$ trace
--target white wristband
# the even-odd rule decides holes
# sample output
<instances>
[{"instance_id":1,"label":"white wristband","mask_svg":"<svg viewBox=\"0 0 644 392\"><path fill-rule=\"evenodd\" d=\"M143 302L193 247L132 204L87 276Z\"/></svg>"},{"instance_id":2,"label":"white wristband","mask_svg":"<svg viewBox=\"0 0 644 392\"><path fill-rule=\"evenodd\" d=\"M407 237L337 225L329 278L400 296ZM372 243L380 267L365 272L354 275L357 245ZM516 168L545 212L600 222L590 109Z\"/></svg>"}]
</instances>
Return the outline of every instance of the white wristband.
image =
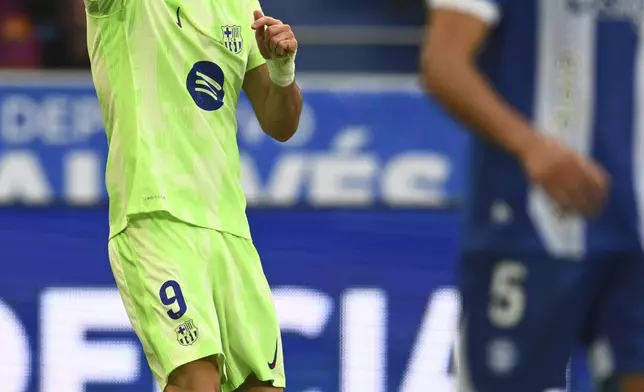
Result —
<instances>
[{"instance_id":1,"label":"white wristband","mask_svg":"<svg viewBox=\"0 0 644 392\"><path fill-rule=\"evenodd\" d=\"M289 86L295 79L295 60L296 54L288 54L290 55L267 60L267 64L270 78L273 83L281 87Z\"/></svg>"}]
</instances>

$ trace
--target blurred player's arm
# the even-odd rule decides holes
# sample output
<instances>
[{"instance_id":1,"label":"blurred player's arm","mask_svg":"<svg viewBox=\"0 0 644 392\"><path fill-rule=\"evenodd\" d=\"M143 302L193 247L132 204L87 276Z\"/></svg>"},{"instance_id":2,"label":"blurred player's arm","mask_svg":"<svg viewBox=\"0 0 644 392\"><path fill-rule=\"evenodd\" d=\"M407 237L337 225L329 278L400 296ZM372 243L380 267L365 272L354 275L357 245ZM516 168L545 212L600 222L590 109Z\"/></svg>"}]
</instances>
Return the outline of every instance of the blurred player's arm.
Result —
<instances>
[{"instance_id":1,"label":"blurred player's arm","mask_svg":"<svg viewBox=\"0 0 644 392\"><path fill-rule=\"evenodd\" d=\"M609 178L600 166L576 153L556 139L535 130L527 120L497 93L476 66L476 57L490 29L500 16L497 0L431 0L421 66L424 83L433 96L458 118L475 132L501 146L514 155L524 168L531 181L545 190L564 212L578 212L591 215L599 212L605 200Z\"/></svg>"},{"instance_id":2,"label":"blurred player's arm","mask_svg":"<svg viewBox=\"0 0 644 392\"><path fill-rule=\"evenodd\" d=\"M468 126L502 146L515 155L520 158L534 142L538 135L527 121L497 94L477 68L476 57L483 42L492 24L497 17L493 4L480 0L460 0L450 1L444 0L436 3L466 4L462 7L454 7L436 8L428 10L426 35L422 56L422 70L423 80L428 90L450 111ZM471 2L473 9L465 8Z\"/></svg>"},{"instance_id":3,"label":"blurred player's arm","mask_svg":"<svg viewBox=\"0 0 644 392\"><path fill-rule=\"evenodd\" d=\"M302 96L299 88L295 80L295 55L297 51L297 41L289 26L276 19L265 16L258 9L253 16L255 20L252 27L255 31L255 35L257 46L249 61L252 68L246 72L243 88L251 103L260 124L264 132L276 140L283 142L288 140L296 133L302 108Z\"/></svg>"}]
</instances>

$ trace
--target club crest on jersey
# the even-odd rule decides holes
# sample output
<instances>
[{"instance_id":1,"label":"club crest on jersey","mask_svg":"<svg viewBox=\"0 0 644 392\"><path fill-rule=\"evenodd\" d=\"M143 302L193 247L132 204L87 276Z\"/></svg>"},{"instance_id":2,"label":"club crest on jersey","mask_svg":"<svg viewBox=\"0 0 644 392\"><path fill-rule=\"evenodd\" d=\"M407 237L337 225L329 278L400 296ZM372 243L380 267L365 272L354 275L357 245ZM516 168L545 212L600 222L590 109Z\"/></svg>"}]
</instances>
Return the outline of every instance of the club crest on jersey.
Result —
<instances>
[{"instance_id":1,"label":"club crest on jersey","mask_svg":"<svg viewBox=\"0 0 644 392\"><path fill-rule=\"evenodd\" d=\"M196 342L199 336L197 327L194 324L193 320L187 320L175 329L177 336L177 341L183 346L189 346Z\"/></svg>"},{"instance_id":2,"label":"club crest on jersey","mask_svg":"<svg viewBox=\"0 0 644 392\"><path fill-rule=\"evenodd\" d=\"M241 26L236 26L226 25L221 27L222 31L222 40L225 47L234 54L238 54L242 51L243 47L243 42Z\"/></svg>"}]
</instances>

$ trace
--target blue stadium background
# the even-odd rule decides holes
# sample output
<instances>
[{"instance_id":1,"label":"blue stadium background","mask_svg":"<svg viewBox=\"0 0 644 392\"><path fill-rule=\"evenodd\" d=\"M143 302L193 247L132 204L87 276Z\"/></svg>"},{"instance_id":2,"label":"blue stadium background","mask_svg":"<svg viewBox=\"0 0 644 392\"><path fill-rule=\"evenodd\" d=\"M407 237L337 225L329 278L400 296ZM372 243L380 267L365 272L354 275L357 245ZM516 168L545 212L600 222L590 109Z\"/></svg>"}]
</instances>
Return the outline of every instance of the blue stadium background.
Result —
<instances>
[{"instance_id":1,"label":"blue stadium background","mask_svg":"<svg viewBox=\"0 0 644 392\"><path fill-rule=\"evenodd\" d=\"M244 99L239 106L239 138L252 232L273 288L282 326L290 392L446 392L454 390L449 366L459 304L453 278L459 243L459 201L465 192L467 136L421 93L415 74L423 13L420 3L391 0L323 0L264 2L265 11L293 23L303 45L297 59L306 105L298 136L283 146L264 138ZM87 72L0 72L0 223L0 377L5 392L154 392L154 385L122 309L108 265L106 247L107 232L103 166L106 150L100 114ZM584 367L574 364L572 392L590 392Z\"/></svg>"}]
</instances>

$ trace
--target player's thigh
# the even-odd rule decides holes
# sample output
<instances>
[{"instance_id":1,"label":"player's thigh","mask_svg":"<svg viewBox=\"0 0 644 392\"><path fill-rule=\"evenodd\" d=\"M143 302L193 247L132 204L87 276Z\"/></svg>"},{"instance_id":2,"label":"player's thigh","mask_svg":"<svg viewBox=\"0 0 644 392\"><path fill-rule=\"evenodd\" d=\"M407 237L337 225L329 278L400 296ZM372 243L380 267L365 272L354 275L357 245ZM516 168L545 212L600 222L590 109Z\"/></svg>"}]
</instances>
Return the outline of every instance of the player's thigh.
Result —
<instances>
[{"instance_id":1,"label":"player's thigh","mask_svg":"<svg viewBox=\"0 0 644 392\"><path fill-rule=\"evenodd\" d=\"M221 379L217 363L217 356L212 356L193 361L180 366L172 371L169 377L165 392L172 392L173 389L179 392L185 391L196 392L220 392L220 383Z\"/></svg>"},{"instance_id":2,"label":"player's thigh","mask_svg":"<svg viewBox=\"0 0 644 392\"><path fill-rule=\"evenodd\" d=\"M133 327L140 339L152 370L158 382L164 387L169 375L178 367L196 360L222 353L218 320L212 297L212 285L207 276L206 264L208 240L201 229L190 226L175 220L163 213L140 215L131 220L127 230L111 239L109 245L110 261L117 285Z\"/></svg>"},{"instance_id":3,"label":"player's thigh","mask_svg":"<svg viewBox=\"0 0 644 392\"><path fill-rule=\"evenodd\" d=\"M261 381L252 373L246 380L235 392L283 392L285 388L278 387L274 387L272 381Z\"/></svg>"},{"instance_id":4,"label":"player's thigh","mask_svg":"<svg viewBox=\"0 0 644 392\"><path fill-rule=\"evenodd\" d=\"M541 392L546 389L564 385L566 368L570 352L577 340L577 331L583 317L584 301L579 285L582 279L583 271L580 263L556 260L544 254L496 254L475 252L464 254L460 268L460 285L463 309L461 319L457 359L458 380L463 390L475 390L481 392Z\"/></svg>"},{"instance_id":5,"label":"player's thigh","mask_svg":"<svg viewBox=\"0 0 644 392\"><path fill-rule=\"evenodd\" d=\"M596 305L596 320L594 340L591 349L591 365L595 378L600 382L611 376L616 376L624 379L622 384L644 386L644 256L634 252L629 254L621 254L607 255L599 262L608 267L599 270L603 275L606 283Z\"/></svg>"},{"instance_id":6,"label":"player's thigh","mask_svg":"<svg viewBox=\"0 0 644 392\"><path fill-rule=\"evenodd\" d=\"M222 340L227 348L226 362L229 366L232 383L224 388L238 389L253 374L260 382L280 388L285 387L285 379L281 335L271 291L263 270L259 257L251 241L224 233L217 233L215 241L220 252L213 262L211 278L215 288L215 302L219 312L222 329Z\"/></svg>"}]
</instances>

